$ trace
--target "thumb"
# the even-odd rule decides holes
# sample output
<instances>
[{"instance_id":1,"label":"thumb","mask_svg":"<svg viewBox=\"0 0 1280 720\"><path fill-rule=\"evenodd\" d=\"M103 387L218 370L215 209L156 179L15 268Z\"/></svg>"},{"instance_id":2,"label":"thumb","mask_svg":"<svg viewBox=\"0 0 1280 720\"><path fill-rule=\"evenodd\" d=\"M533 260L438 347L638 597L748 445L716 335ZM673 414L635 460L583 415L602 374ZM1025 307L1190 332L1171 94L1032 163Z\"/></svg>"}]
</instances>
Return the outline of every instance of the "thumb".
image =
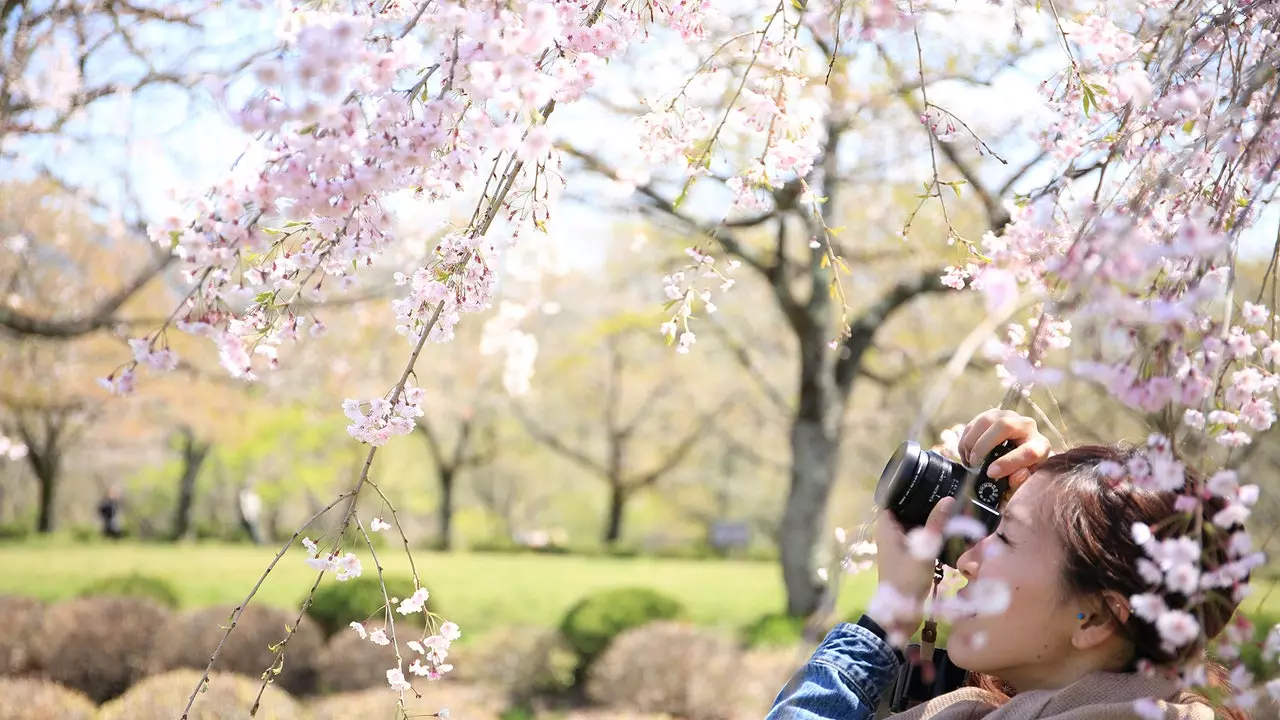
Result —
<instances>
[{"instance_id":1,"label":"thumb","mask_svg":"<svg viewBox=\"0 0 1280 720\"><path fill-rule=\"evenodd\" d=\"M942 535L950 516L951 511L956 501L954 497L946 497L939 501L930 513L924 527L940 536Z\"/></svg>"}]
</instances>

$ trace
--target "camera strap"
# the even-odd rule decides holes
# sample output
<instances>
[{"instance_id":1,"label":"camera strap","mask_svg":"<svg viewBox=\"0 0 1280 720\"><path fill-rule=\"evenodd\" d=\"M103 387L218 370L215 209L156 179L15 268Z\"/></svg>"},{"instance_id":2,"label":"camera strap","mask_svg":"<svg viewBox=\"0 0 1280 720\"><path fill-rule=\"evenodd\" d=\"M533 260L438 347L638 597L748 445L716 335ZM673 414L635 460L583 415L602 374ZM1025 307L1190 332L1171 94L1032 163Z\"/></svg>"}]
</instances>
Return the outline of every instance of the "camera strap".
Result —
<instances>
[{"instance_id":1,"label":"camera strap","mask_svg":"<svg viewBox=\"0 0 1280 720\"><path fill-rule=\"evenodd\" d=\"M935 565L932 586L929 595L929 614L925 621L921 634L921 660L926 663L932 663L937 637L937 624L933 617L934 607L936 602L938 588L944 576L942 562L935 560Z\"/></svg>"}]
</instances>

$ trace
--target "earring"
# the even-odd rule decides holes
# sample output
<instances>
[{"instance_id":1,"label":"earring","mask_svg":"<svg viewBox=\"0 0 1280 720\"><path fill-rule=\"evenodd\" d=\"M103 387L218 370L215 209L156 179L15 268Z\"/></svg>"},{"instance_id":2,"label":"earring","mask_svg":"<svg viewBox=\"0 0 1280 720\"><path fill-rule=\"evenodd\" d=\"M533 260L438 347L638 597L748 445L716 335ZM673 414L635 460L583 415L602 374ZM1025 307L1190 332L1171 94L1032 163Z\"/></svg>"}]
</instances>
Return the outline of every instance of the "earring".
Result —
<instances>
[{"instance_id":1,"label":"earring","mask_svg":"<svg viewBox=\"0 0 1280 720\"><path fill-rule=\"evenodd\" d=\"M1085 613L1081 612L1077 614L1077 619L1081 620L1085 619Z\"/></svg>"}]
</instances>

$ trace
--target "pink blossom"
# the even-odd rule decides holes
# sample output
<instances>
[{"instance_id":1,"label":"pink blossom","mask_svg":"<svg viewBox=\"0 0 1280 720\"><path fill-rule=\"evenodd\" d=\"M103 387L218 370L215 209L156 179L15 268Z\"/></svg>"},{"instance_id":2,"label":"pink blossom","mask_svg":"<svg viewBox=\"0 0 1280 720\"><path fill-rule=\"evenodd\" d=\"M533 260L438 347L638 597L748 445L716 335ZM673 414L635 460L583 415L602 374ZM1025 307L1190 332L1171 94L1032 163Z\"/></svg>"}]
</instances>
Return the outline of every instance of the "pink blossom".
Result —
<instances>
[{"instance_id":1,"label":"pink blossom","mask_svg":"<svg viewBox=\"0 0 1280 720\"><path fill-rule=\"evenodd\" d=\"M402 614L409 614L424 611L426 601L429 597L429 593L426 588L418 587L409 598L402 600L397 610Z\"/></svg>"},{"instance_id":2,"label":"pink blossom","mask_svg":"<svg viewBox=\"0 0 1280 720\"><path fill-rule=\"evenodd\" d=\"M924 527L918 527L908 531L906 538L907 547L911 556L919 560L930 560L936 558L941 550L942 542L942 536L934 530Z\"/></svg>"},{"instance_id":3,"label":"pink blossom","mask_svg":"<svg viewBox=\"0 0 1280 720\"><path fill-rule=\"evenodd\" d=\"M1184 646L1196 639L1200 632L1200 626L1195 616L1181 610L1165 610L1155 621L1156 628L1164 642L1175 648Z\"/></svg>"},{"instance_id":4,"label":"pink blossom","mask_svg":"<svg viewBox=\"0 0 1280 720\"><path fill-rule=\"evenodd\" d=\"M412 686L406 680L401 670L397 668L391 668L386 671L386 675L389 685L393 690L402 692L411 689Z\"/></svg>"},{"instance_id":5,"label":"pink blossom","mask_svg":"<svg viewBox=\"0 0 1280 720\"><path fill-rule=\"evenodd\" d=\"M1150 593L1137 594L1130 598L1130 605L1135 615L1153 624L1167 609L1163 600L1159 595Z\"/></svg>"}]
</instances>

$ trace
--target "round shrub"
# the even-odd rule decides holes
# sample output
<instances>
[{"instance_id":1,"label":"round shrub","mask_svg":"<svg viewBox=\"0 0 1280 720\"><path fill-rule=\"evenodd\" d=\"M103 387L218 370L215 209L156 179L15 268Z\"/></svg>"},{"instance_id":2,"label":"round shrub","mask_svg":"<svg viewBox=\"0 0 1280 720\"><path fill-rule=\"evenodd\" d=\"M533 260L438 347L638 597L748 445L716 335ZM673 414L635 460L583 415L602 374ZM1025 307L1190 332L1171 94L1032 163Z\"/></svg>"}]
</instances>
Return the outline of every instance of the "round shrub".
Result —
<instances>
[{"instance_id":1,"label":"round shrub","mask_svg":"<svg viewBox=\"0 0 1280 720\"><path fill-rule=\"evenodd\" d=\"M203 670L226 631L234 610L233 606L216 606L191 611L173 617L160 632L152 657L153 673L185 668ZM270 647L280 643L297 618L296 612L250 603L227 639L215 663L215 669L256 678L274 665L275 653ZM314 622L305 616L285 646L283 665L273 682L294 695L304 695L314 691L316 683L316 666L323 647L322 633Z\"/></svg>"},{"instance_id":2,"label":"round shrub","mask_svg":"<svg viewBox=\"0 0 1280 720\"><path fill-rule=\"evenodd\" d=\"M195 670L179 670L146 679L115 700L101 707L97 720L173 720L180 717L192 693L197 687L203 673ZM206 687L196 697L188 720L250 720L249 712L261 686L260 680L235 674L212 672ZM263 695L255 720L304 720L306 714L296 701L285 692L273 686L268 686Z\"/></svg>"},{"instance_id":3,"label":"round shrub","mask_svg":"<svg viewBox=\"0 0 1280 720\"><path fill-rule=\"evenodd\" d=\"M390 646L379 646L348 629L331 638L317 661L317 690L321 693L348 692L380 687L387 690L386 669L396 667L395 650Z\"/></svg>"},{"instance_id":4,"label":"round shrub","mask_svg":"<svg viewBox=\"0 0 1280 720\"><path fill-rule=\"evenodd\" d=\"M680 619L685 615L685 609L679 601L651 589L622 587L606 590L588 595L571 608L562 621L560 629L562 635L580 658L580 667L584 668L607 647L614 638L624 631L658 620Z\"/></svg>"},{"instance_id":5,"label":"round shrub","mask_svg":"<svg viewBox=\"0 0 1280 720\"><path fill-rule=\"evenodd\" d=\"M46 609L40 622L39 641L35 646L35 663L51 680L83 692L98 704L117 696L145 675L155 633L171 617L167 609L147 599L104 596L77 598L55 604Z\"/></svg>"},{"instance_id":6,"label":"round shrub","mask_svg":"<svg viewBox=\"0 0 1280 720\"><path fill-rule=\"evenodd\" d=\"M666 713L691 720L724 720L734 715L733 700L738 697L742 665L737 646L729 639L680 622L657 622L623 632L590 667L586 689L588 698L597 703L639 712Z\"/></svg>"},{"instance_id":7,"label":"round shrub","mask_svg":"<svg viewBox=\"0 0 1280 720\"><path fill-rule=\"evenodd\" d=\"M170 583L162 579L135 573L127 575L105 577L91 583L81 590L80 596L107 596L148 598L166 607L173 609L177 608L180 602L177 592Z\"/></svg>"},{"instance_id":8,"label":"round shrub","mask_svg":"<svg viewBox=\"0 0 1280 720\"><path fill-rule=\"evenodd\" d=\"M762 616L742 630L743 643L749 648L772 648L794 646L802 640L806 621L803 617L792 616L782 613L770 613Z\"/></svg>"},{"instance_id":9,"label":"round shrub","mask_svg":"<svg viewBox=\"0 0 1280 720\"><path fill-rule=\"evenodd\" d=\"M326 637L333 635L355 621L364 622L387 605L377 576L364 576L343 582L330 579L318 588L307 613L323 630ZM393 603L410 596L416 589L410 576L389 576L385 576L387 596L391 597ZM433 593L427 604L427 609L437 613L436 599Z\"/></svg>"},{"instance_id":10,"label":"round shrub","mask_svg":"<svg viewBox=\"0 0 1280 720\"><path fill-rule=\"evenodd\" d=\"M34 644L40 630L40 624L45 605L33 598L22 596L0 595L0 676L22 674L31 669L34 663Z\"/></svg>"},{"instance_id":11,"label":"round shrub","mask_svg":"<svg viewBox=\"0 0 1280 720\"><path fill-rule=\"evenodd\" d=\"M47 720L53 718L61 720L94 720L98 709L87 696L42 678L0 678L0 720Z\"/></svg>"},{"instance_id":12,"label":"round shrub","mask_svg":"<svg viewBox=\"0 0 1280 720\"><path fill-rule=\"evenodd\" d=\"M522 705L538 695L550 695L565 691L573 685L577 659L575 652L558 633L541 628L509 626L491 630L467 645L459 646L450 654L458 679L481 684L504 694L510 705Z\"/></svg>"},{"instance_id":13,"label":"round shrub","mask_svg":"<svg viewBox=\"0 0 1280 720\"><path fill-rule=\"evenodd\" d=\"M453 684L448 680L425 683L421 678L410 677L423 696L416 699L410 691L403 694L408 718L426 718L444 708L448 708L450 717L460 720L499 720L502 708L492 695L484 689ZM398 694L385 687L359 692L345 693L317 699L309 705L313 720L351 720L355 718L378 720L383 718L402 717L396 710Z\"/></svg>"}]
</instances>

